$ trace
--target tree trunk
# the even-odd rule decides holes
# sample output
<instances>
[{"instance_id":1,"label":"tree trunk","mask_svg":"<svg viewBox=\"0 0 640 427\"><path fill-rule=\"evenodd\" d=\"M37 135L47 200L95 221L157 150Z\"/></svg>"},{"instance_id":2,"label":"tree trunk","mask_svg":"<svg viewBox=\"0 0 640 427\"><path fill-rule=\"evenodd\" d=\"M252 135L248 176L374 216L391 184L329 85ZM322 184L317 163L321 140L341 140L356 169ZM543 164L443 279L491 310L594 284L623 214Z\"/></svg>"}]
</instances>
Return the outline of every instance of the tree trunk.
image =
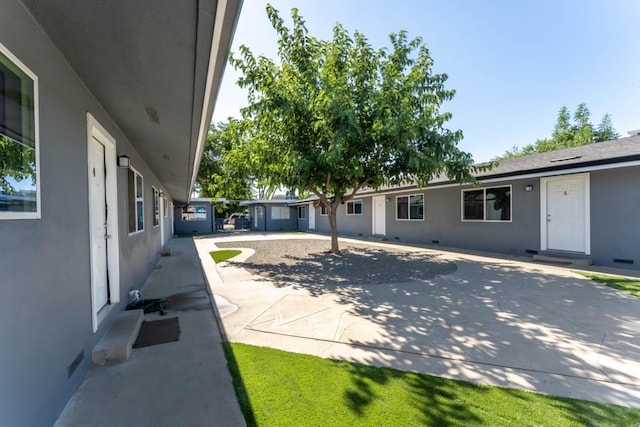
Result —
<instances>
[{"instance_id":1,"label":"tree trunk","mask_svg":"<svg viewBox=\"0 0 640 427\"><path fill-rule=\"evenodd\" d=\"M339 249L338 242L337 222L336 218L337 208L338 207L336 202L330 203L329 208L329 219L331 239L331 246L330 253L338 255L342 255Z\"/></svg>"}]
</instances>

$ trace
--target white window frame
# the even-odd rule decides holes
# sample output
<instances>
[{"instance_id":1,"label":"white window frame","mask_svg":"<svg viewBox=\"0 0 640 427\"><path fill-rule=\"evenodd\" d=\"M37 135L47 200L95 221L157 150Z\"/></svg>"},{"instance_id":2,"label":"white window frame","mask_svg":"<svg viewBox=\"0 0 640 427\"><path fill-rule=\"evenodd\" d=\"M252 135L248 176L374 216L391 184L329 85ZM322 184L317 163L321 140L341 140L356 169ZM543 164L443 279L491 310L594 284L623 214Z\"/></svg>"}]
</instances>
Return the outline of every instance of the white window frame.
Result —
<instances>
[{"instance_id":1,"label":"white window frame","mask_svg":"<svg viewBox=\"0 0 640 427\"><path fill-rule=\"evenodd\" d=\"M133 179L134 187L134 200L135 222L135 226L136 230L134 231L129 230L129 236L130 236L144 232L145 221L144 216L144 178L142 174L132 166L130 166L128 172L133 172L134 176L134 181ZM139 176L141 181L141 191L142 197L140 201L142 202L142 227L138 229L139 225L138 222L138 218L140 214L138 211L138 201L139 201L137 196L138 192L137 176ZM132 202L130 201L127 193L127 200L128 204ZM130 205L128 205L128 215L130 214ZM129 180L127 175L127 185L129 184ZM128 216L128 224L130 219ZM127 192L130 190L127 187Z\"/></svg>"},{"instance_id":2,"label":"white window frame","mask_svg":"<svg viewBox=\"0 0 640 427\"><path fill-rule=\"evenodd\" d=\"M499 185L487 187L477 188L470 188L461 190L461 222L470 222L483 223L487 222L492 223L511 223L513 220L513 194L512 185L508 184L509 185ZM499 188L504 188L508 186L510 195L509 201L510 203L509 208L509 212L510 220L497 220L487 219L486 204L486 194L487 190ZM464 219L464 196L465 192L469 192L471 191L483 191L483 219Z\"/></svg>"},{"instance_id":3,"label":"white window frame","mask_svg":"<svg viewBox=\"0 0 640 427\"><path fill-rule=\"evenodd\" d=\"M36 212L16 212L14 211L0 212L0 220L27 219L41 219L41 177L40 158L39 119L39 89L38 76L34 73L21 61L14 55L0 42L0 52L5 56L18 68L30 78L33 82L33 100L35 153L35 159L36 181L35 185L36 193Z\"/></svg>"},{"instance_id":4,"label":"white window frame","mask_svg":"<svg viewBox=\"0 0 640 427\"><path fill-rule=\"evenodd\" d=\"M362 215L363 213L363 207L362 200L351 200L353 201L348 201L346 204L346 215L349 216L358 215ZM358 214L355 209L357 203L358 204L360 205L360 211ZM352 208L352 213L349 213L349 206L353 207Z\"/></svg>"},{"instance_id":5,"label":"white window frame","mask_svg":"<svg viewBox=\"0 0 640 427\"><path fill-rule=\"evenodd\" d=\"M291 219L291 209L287 206L272 206L270 210L270 219L273 220L287 220ZM275 212L278 212L278 214L274 215Z\"/></svg>"},{"instance_id":6,"label":"white window frame","mask_svg":"<svg viewBox=\"0 0 640 427\"><path fill-rule=\"evenodd\" d=\"M395 217L396 221L425 221L425 193L414 193L412 194L404 195L400 195L396 196L395 205ZM419 196L422 197L422 218L411 218L411 198ZM407 218L398 218L398 199L407 197Z\"/></svg>"},{"instance_id":7,"label":"white window frame","mask_svg":"<svg viewBox=\"0 0 640 427\"><path fill-rule=\"evenodd\" d=\"M153 186L152 185L153 195L153 227L155 228L160 226L160 194L158 189Z\"/></svg>"},{"instance_id":8,"label":"white window frame","mask_svg":"<svg viewBox=\"0 0 640 427\"><path fill-rule=\"evenodd\" d=\"M298 219L301 220L306 220L307 218L307 206L298 206Z\"/></svg>"}]
</instances>

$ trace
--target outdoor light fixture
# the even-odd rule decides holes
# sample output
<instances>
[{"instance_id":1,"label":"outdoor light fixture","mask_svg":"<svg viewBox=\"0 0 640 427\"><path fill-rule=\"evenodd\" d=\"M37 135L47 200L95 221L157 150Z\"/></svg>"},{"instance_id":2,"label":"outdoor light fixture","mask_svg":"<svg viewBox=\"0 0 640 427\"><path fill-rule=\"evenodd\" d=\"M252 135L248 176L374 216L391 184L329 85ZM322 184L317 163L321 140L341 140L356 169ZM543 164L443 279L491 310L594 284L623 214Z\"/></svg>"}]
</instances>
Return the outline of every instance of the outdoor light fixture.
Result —
<instances>
[{"instance_id":1,"label":"outdoor light fixture","mask_svg":"<svg viewBox=\"0 0 640 427\"><path fill-rule=\"evenodd\" d=\"M390 196L389 198L388 196L386 199L387 202L390 202L391 200Z\"/></svg>"},{"instance_id":2,"label":"outdoor light fixture","mask_svg":"<svg viewBox=\"0 0 640 427\"><path fill-rule=\"evenodd\" d=\"M528 185L525 186L525 190L526 192L530 192L533 191L533 185L528 184Z\"/></svg>"},{"instance_id":3,"label":"outdoor light fixture","mask_svg":"<svg viewBox=\"0 0 640 427\"><path fill-rule=\"evenodd\" d=\"M118 167L124 168L128 168L130 165L130 160L128 156L126 155L122 155L118 157L118 162L117 160Z\"/></svg>"}]
</instances>

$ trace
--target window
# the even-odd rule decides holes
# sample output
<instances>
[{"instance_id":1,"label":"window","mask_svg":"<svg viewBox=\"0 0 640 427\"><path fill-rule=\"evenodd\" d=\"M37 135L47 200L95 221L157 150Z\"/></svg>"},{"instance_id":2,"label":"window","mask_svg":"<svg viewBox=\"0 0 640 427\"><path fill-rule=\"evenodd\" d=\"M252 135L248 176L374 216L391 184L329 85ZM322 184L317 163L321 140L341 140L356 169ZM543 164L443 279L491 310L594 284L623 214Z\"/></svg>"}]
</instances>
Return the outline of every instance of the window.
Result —
<instances>
[{"instance_id":1,"label":"window","mask_svg":"<svg viewBox=\"0 0 640 427\"><path fill-rule=\"evenodd\" d=\"M129 233L133 233L141 231L144 229L144 207L143 184L143 178L135 169L131 168L128 171L128 197L129 229Z\"/></svg>"},{"instance_id":2,"label":"window","mask_svg":"<svg viewBox=\"0 0 640 427\"><path fill-rule=\"evenodd\" d=\"M397 220L424 220L424 194L416 194L414 195L396 197L396 202Z\"/></svg>"},{"instance_id":3,"label":"window","mask_svg":"<svg viewBox=\"0 0 640 427\"><path fill-rule=\"evenodd\" d=\"M307 207L305 206L299 206L298 209L298 219L302 219L303 220L307 218Z\"/></svg>"},{"instance_id":4,"label":"window","mask_svg":"<svg viewBox=\"0 0 640 427\"><path fill-rule=\"evenodd\" d=\"M290 209L289 207L279 206L272 206L271 209L271 218L272 220L281 219L290 219Z\"/></svg>"},{"instance_id":5,"label":"window","mask_svg":"<svg viewBox=\"0 0 640 427\"><path fill-rule=\"evenodd\" d=\"M362 201L360 200L353 200L355 201L351 201L347 202L347 215L361 215L362 213Z\"/></svg>"},{"instance_id":6,"label":"window","mask_svg":"<svg viewBox=\"0 0 640 427\"><path fill-rule=\"evenodd\" d=\"M466 190L462 190L462 202L463 206L462 213L462 221L511 221L511 186L505 186L503 187L497 187L480 189Z\"/></svg>"},{"instance_id":7,"label":"window","mask_svg":"<svg viewBox=\"0 0 640 427\"><path fill-rule=\"evenodd\" d=\"M38 168L39 152L37 130L37 77L0 44L0 218L40 218L39 193L39 172Z\"/></svg>"},{"instance_id":8,"label":"window","mask_svg":"<svg viewBox=\"0 0 640 427\"><path fill-rule=\"evenodd\" d=\"M321 213L319 213L323 216L328 216L328 210L326 206L322 205L321 208Z\"/></svg>"},{"instance_id":9,"label":"window","mask_svg":"<svg viewBox=\"0 0 640 427\"><path fill-rule=\"evenodd\" d=\"M160 199L159 192L155 187L151 187L153 188L153 204L154 214L153 225L154 227L159 226L160 218Z\"/></svg>"},{"instance_id":10,"label":"window","mask_svg":"<svg viewBox=\"0 0 640 427\"><path fill-rule=\"evenodd\" d=\"M207 211L206 206L201 205L197 206L191 205L187 205L182 208L182 221L207 221Z\"/></svg>"}]
</instances>

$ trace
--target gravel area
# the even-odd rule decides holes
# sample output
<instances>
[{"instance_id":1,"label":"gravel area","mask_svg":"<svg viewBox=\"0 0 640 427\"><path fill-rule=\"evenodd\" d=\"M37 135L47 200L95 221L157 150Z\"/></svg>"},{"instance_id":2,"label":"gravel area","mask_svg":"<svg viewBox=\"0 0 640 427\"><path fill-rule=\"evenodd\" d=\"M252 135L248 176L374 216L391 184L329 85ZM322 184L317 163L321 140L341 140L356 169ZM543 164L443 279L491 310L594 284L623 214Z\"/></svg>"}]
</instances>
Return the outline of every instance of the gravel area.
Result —
<instances>
[{"instance_id":1,"label":"gravel area","mask_svg":"<svg viewBox=\"0 0 640 427\"><path fill-rule=\"evenodd\" d=\"M371 246L365 244L339 243L343 256L338 256L328 253L331 244L328 240L308 239L292 239L288 240L277 240L230 242L219 242L215 245L220 248L252 248L256 253L240 264L250 272L281 284L295 283L299 284L352 285L396 283L420 280L428 280L440 275L450 274L457 269L455 263L438 259L435 255L424 252L411 252Z\"/></svg>"}]
</instances>

